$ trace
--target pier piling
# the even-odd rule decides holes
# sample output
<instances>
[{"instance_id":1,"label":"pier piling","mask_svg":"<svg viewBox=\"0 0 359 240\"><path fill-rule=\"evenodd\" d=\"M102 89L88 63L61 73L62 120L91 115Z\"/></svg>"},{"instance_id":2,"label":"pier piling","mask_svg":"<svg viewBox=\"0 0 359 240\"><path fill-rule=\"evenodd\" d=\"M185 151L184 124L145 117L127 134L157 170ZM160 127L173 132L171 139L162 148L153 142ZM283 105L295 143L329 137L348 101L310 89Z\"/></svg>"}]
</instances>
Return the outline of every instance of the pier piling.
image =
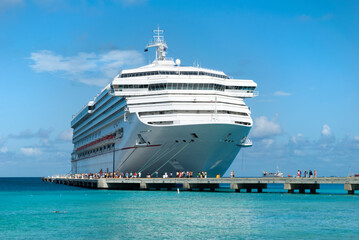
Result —
<instances>
[{"instance_id":1,"label":"pier piling","mask_svg":"<svg viewBox=\"0 0 359 240\"><path fill-rule=\"evenodd\" d=\"M344 184L344 190L348 191L348 195L349 194L353 195L355 192L355 190L359 190L359 184L355 184L348 183Z\"/></svg>"},{"instance_id":2,"label":"pier piling","mask_svg":"<svg viewBox=\"0 0 359 240\"><path fill-rule=\"evenodd\" d=\"M233 182L235 183L231 183L230 188L235 190L236 192L240 192L241 189L245 189L248 193L252 192L252 189L257 189L257 192L261 193L264 191L262 190L267 188L267 184L265 183L239 183Z\"/></svg>"},{"instance_id":3,"label":"pier piling","mask_svg":"<svg viewBox=\"0 0 359 240\"><path fill-rule=\"evenodd\" d=\"M309 189L311 194L315 194L316 193L316 189L319 189L320 187L320 185L316 183L285 183L284 185L284 189L289 191L287 192L290 193L294 193L294 190L299 190L299 193L305 193L305 190L308 189Z\"/></svg>"}]
</instances>

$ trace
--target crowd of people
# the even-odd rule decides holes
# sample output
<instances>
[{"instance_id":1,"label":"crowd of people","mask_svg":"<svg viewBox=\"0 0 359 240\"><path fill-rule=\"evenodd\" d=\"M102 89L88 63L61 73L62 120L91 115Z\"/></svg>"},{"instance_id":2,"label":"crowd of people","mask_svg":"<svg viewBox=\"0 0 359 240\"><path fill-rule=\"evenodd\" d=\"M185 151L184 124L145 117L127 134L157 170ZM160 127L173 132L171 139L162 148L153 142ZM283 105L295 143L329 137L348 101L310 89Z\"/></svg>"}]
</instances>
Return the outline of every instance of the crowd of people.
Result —
<instances>
[{"instance_id":1,"label":"crowd of people","mask_svg":"<svg viewBox=\"0 0 359 240\"><path fill-rule=\"evenodd\" d=\"M160 175L158 171L151 174L148 171L145 176L140 172L103 172L101 169L99 173L84 173L74 174L70 176L74 178L84 179L88 179L111 178L127 178L125 179L134 178L194 178L192 177L201 178L207 178L207 172L205 171L197 172L197 175L192 171L177 171L176 173L170 172L165 172L164 174ZM306 170L303 172L298 169L296 178L317 178L317 170L311 171L313 170ZM236 177L234 171L231 171L230 176L232 178ZM220 174L216 174L216 178L220 178ZM292 177L289 174L288 177Z\"/></svg>"},{"instance_id":2,"label":"crowd of people","mask_svg":"<svg viewBox=\"0 0 359 240\"><path fill-rule=\"evenodd\" d=\"M317 172L315 169L314 172L311 170L307 171L306 169L303 174L303 178L317 178ZM302 172L303 171L299 170L297 172L297 178L301 178L302 176Z\"/></svg>"},{"instance_id":3,"label":"crowd of people","mask_svg":"<svg viewBox=\"0 0 359 240\"><path fill-rule=\"evenodd\" d=\"M145 176L140 172L103 172L101 169L99 173L85 173L73 174L72 176L73 178L86 179L112 178L144 178L142 177L151 178L174 178L172 177L181 178L191 178L195 177L200 178L207 178L207 172L203 171L199 172L196 174L193 173L193 171L177 171L174 176L174 172L169 172L169 175L166 171L162 176L160 176L158 171L155 172L151 174L148 171Z\"/></svg>"}]
</instances>

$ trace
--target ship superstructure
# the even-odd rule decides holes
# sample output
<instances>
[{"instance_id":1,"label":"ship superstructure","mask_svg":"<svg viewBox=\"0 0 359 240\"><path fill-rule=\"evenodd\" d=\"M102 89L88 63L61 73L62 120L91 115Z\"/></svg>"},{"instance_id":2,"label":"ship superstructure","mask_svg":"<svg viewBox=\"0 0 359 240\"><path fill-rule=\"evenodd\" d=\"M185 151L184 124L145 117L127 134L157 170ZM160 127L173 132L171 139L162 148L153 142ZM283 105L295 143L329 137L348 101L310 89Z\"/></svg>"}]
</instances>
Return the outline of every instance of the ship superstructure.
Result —
<instances>
[{"instance_id":1,"label":"ship superstructure","mask_svg":"<svg viewBox=\"0 0 359 240\"><path fill-rule=\"evenodd\" d=\"M139 68L124 70L113 79L94 100L89 102L72 120L74 150L72 154L72 173L91 173L103 171L140 172L152 174L156 172L160 173L182 171L207 171L209 176L224 173L233 161L242 147L251 146L251 142L247 137L253 123L250 114L250 110L243 101L244 98L255 96L257 84L251 80L230 79L224 72L202 68L198 66L181 66L181 61L166 58L167 45L162 36L163 30L156 29L153 41L146 47L145 52L150 48L156 48L156 59L150 64Z\"/></svg>"}]
</instances>

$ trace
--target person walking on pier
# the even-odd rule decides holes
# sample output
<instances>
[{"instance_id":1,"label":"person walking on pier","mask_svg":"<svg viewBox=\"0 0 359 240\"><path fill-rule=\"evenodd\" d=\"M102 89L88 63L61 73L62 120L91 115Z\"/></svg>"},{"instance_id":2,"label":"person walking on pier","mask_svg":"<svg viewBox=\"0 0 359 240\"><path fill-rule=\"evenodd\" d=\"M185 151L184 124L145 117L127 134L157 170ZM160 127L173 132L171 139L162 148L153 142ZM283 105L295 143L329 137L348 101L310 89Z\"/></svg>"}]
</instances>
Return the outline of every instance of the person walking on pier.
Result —
<instances>
[{"instance_id":1,"label":"person walking on pier","mask_svg":"<svg viewBox=\"0 0 359 240\"><path fill-rule=\"evenodd\" d=\"M312 178L313 177L313 173L311 169L309 172L309 178Z\"/></svg>"},{"instance_id":2,"label":"person walking on pier","mask_svg":"<svg viewBox=\"0 0 359 240\"><path fill-rule=\"evenodd\" d=\"M314 177L317 178L317 172L318 171L314 170Z\"/></svg>"}]
</instances>

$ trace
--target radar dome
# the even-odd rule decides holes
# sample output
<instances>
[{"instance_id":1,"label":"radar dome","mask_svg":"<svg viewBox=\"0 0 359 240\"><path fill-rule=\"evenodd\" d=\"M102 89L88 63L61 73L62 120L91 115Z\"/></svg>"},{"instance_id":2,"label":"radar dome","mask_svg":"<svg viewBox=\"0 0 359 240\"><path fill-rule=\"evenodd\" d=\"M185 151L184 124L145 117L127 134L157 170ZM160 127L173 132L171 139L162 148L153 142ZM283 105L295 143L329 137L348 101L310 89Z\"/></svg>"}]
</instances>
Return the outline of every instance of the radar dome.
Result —
<instances>
[{"instance_id":1,"label":"radar dome","mask_svg":"<svg viewBox=\"0 0 359 240\"><path fill-rule=\"evenodd\" d=\"M175 64L179 66L181 64L181 60L180 59L176 59L175 63L177 63Z\"/></svg>"}]
</instances>

